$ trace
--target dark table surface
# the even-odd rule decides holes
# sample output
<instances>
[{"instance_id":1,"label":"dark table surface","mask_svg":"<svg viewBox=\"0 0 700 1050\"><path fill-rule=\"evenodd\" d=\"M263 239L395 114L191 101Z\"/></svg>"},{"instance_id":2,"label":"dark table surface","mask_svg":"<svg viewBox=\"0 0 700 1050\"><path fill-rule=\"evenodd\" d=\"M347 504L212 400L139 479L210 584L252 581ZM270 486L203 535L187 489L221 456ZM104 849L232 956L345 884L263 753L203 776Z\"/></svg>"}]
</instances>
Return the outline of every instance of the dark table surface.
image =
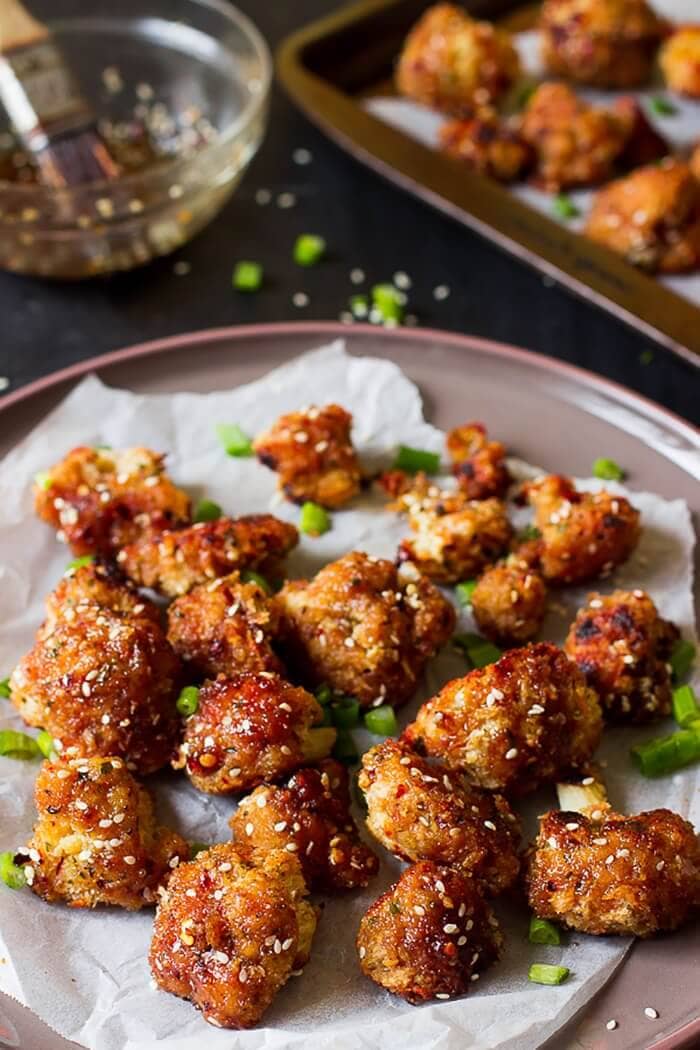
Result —
<instances>
[{"instance_id":1,"label":"dark table surface","mask_svg":"<svg viewBox=\"0 0 700 1050\"><path fill-rule=\"evenodd\" d=\"M131 273L91 283L52 284L0 274L0 377L8 377L11 389L79 360L137 342L205 327L284 320L336 319L354 290L348 275L353 267L362 267L370 281L389 280L397 270L405 270L413 280L410 310L418 315L420 323L504 341L572 362L619 381L691 420L698 421L698 370L594 308L580 301L472 233L387 184L324 139L276 89L267 139L239 190L215 223L177 255ZM273 47L294 28L338 6L333 0L239 0L239 6L253 17ZM328 240L329 258L313 270L301 270L291 260L291 244L300 232L320 233ZM233 265L240 258L261 260L268 276L262 292L247 297L231 291L230 277ZM285 211L276 206L274 196L286 190L296 194L297 206ZM273 203L265 207L255 204L255 193L261 186L273 192ZM301 147L312 151L312 164L296 165L292 153ZM432 290L443 283L452 290L447 300L435 301ZM299 290L309 295L309 305L300 309L291 301ZM177 259L192 266L186 277L173 272Z\"/></svg>"}]
</instances>

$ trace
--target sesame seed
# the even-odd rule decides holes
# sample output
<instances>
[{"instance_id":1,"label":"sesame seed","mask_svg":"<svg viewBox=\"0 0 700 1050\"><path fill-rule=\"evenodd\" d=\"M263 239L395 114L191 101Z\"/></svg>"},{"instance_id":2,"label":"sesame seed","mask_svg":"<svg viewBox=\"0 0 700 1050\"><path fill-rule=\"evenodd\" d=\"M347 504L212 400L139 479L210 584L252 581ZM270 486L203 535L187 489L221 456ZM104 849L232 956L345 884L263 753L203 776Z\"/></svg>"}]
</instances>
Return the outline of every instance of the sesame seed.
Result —
<instances>
[{"instance_id":1,"label":"sesame seed","mask_svg":"<svg viewBox=\"0 0 700 1050\"><path fill-rule=\"evenodd\" d=\"M475 973L471 975L470 979L472 982L476 982L480 979L480 975L477 973Z\"/></svg>"},{"instance_id":2,"label":"sesame seed","mask_svg":"<svg viewBox=\"0 0 700 1050\"><path fill-rule=\"evenodd\" d=\"M113 819L114 823L118 824L122 823L125 818L125 814L123 813L119 813L114 815Z\"/></svg>"},{"instance_id":3,"label":"sesame seed","mask_svg":"<svg viewBox=\"0 0 700 1050\"><path fill-rule=\"evenodd\" d=\"M451 934L458 932L458 928L456 924L452 923L448 923L443 926L444 933Z\"/></svg>"},{"instance_id":4,"label":"sesame seed","mask_svg":"<svg viewBox=\"0 0 700 1050\"><path fill-rule=\"evenodd\" d=\"M271 192L265 188L259 188L255 194L255 200L258 205L263 206L269 204L272 198Z\"/></svg>"},{"instance_id":5,"label":"sesame seed","mask_svg":"<svg viewBox=\"0 0 700 1050\"><path fill-rule=\"evenodd\" d=\"M365 278L365 273L361 268L355 268L350 271L350 280L352 284L358 285L364 282Z\"/></svg>"},{"instance_id":6,"label":"sesame seed","mask_svg":"<svg viewBox=\"0 0 700 1050\"><path fill-rule=\"evenodd\" d=\"M445 892L445 886L442 880L437 879L435 885L435 887L438 892L444 894Z\"/></svg>"},{"instance_id":7,"label":"sesame seed","mask_svg":"<svg viewBox=\"0 0 700 1050\"><path fill-rule=\"evenodd\" d=\"M187 276L191 271L191 264L185 260L178 260L173 267L173 273L177 276Z\"/></svg>"},{"instance_id":8,"label":"sesame seed","mask_svg":"<svg viewBox=\"0 0 700 1050\"><path fill-rule=\"evenodd\" d=\"M299 308L303 308L309 305L310 300L308 295L304 292L296 292L292 297L292 303L295 307Z\"/></svg>"},{"instance_id":9,"label":"sesame seed","mask_svg":"<svg viewBox=\"0 0 700 1050\"><path fill-rule=\"evenodd\" d=\"M554 836L550 836L547 840L547 843L551 849L552 847L553 849L557 847L557 841L555 837Z\"/></svg>"},{"instance_id":10,"label":"sesame seed","mask_svg":"<svg viewBox=\"0 0 700 1050\"><path fill-rule=\"evenodd\" d=\"M246 983L248 976L247 971L245 967L241 967L238 974L238 979L240 983Z\"/></svg>"},{"instance_id":11,"label":"sesame seed","mask_svg":"<svg viewBox=\"0 0 700 1050\"><path fill-rule=\"evenodd\" d=\"M510 748L505 754L505 758L508 760L515 759L513 758L517 757L518 752L517 748Z\"/></svg>"},{"instance_id":12,"label":"sesame seed","mask_svg":"<svg viewBox=\"0 0 700 1050\"><path fill-rule=\"evenodd\" d=\"M665 862L664 860L660 860L656 865L656 870L659 871L663 870L665 866Z\"/></svg>"},{"instance_id":13,"label":"sesame seed","mask_svg":"<svg viewBox=\"0 0 700 1050\"><path fill-rule=\"evenodd\" d=\"M448 298L450 294L450 288L446 285L442 284L435 287L433 291L433 296L436 301L442 301Z\"/></svg>"},{"instance_id":14,"label":"sesame seed","mask_svg":"<svg viewBox=\"0 0 700 1050\"><path fill-rule=\"evenodd\" d=\"M613 1019L609 1019L606 1024L606 1030L612 1031L616 1029L618 1025L617 1020Z\"/></svg>"},{"instance_id":15,"label":"sesame seed","mask_svg":"<svg viewBox=\"0 0 700 1050\"><path fill-rule=\"evenodd\" d=\"M421 917L425 915L425 908L420 905L415 905L413 909L415 914Z\"/></svg>"},{"instance_id":16,"label":"sesame seed","mask_svg":"<svg viewBox=\"0 0 700 1050\"><path fill-rule=\"evenodd\" d=\"M397 271L393 276L393 282L396 287L402 290L408 290L412 285L412 281L409 275L403 271Z\"/></svg>"},{"instance_id":17,"label":"sesame seed","mask_svg":"<svg viewBox=\"0 0 700 1050\"><path fill-rule=\"evenodd\" d=\"M457 945L461 947L465 945L467 942L467 937L464 935L462 935L458 938Z\"/></svg>"},{"instance_id":18,"label":"sesame seed","mask_svg":"<svg viewBox=\"0 0 700 1050\"><path fill-rule=\"evenodd\" d=\"M81 800L78 800L74 803L76 808L82 811L86 811L88 808L88 804Z\"/></svg>"},{"instance_id":19,"label":"sesame seed","mask_svg":"<svg viewBox=\"0 0 700 1050\"><path fill-rule=\"evenodd\" d=\"M603 603L601 599L592 599L589 603L589 608L598 608L602 607Z\"/></svg>"},{"instance_id":20,"label":"sesame seed","mask_svg":"<svg viewBox=\"0 0 700 1050\"><path fill-rule=\"evenodd\" d=\"M606 865L612 864L615 858L614 854L611 854L606 857L605 862Z\"/></svg>"},{"instance_id":21,"label":"sesame seed","mask_svg":"<svg viewBox=\"0 0 700 1050\"><path fill-rule=\"evenodd\" d=\"M296 205L297 199L293 193L289 192L285 192L278 195L276 203L278 207L284 210L292 208Z\"/></svg>"},{"instance_id":22,"label":"sesame seed","mask_svg":"<svg viewBox=\"0 0 700 1050\"><path fill-rule=\"evenodd\" d=\"M299 849L298 848L296 844L291 842L286 844L285 849L290 852L295 852Z\"/></svg>"},{"instance_id":23,"label":"sesame seed","mask_svg":"<svg viewBox=\"0 0 700 1050\"><path fill-rule=\"evenodd\" d=\"M293 938L286 938L282 943L282 949L286 951L287 950L292 946L293 942Z\"/></svg>"},{"instance_id":24,"label":"sesame seed","mask_svg":"<svg viewBox=\"0 0 700 1050\"><path fill-rule=\"evenodd\" d=\"M436 998L442 1000L448 1000L451 996L447 993L439 992L441 993L436 993Z\"/></svg>"},{"instance_id":25,"label":"sesame seed","mask_svg":"<svg viewBox=\"0 0 700 1050\"><path fill-rule=\"evenodd\" d=\"M541 705L536 703L532 705L528 711L528 715L534 715L544 713L545 708Z\"/></svg>"},{"instance_id":26,"label":"sesame seed","mask_svg":"<svg viewBox=\"0 0 700 1050\"><path fill-rule=\"evenodd\" d=\"M566 830L573 831L578 829L580 825L579 824L574 822L570 822L565 825Z\"/></svg>"},{"instance_id":27,"label":"sesame seed","mask_svg":"<svg viewBox=\"0 0 700 1050\"><path fill-rule=\"evenodd\" d=\"M595 782L593 777L589 776L584 778L583 778L581 782L582 785L587 786L591 785Z\"/></svg>"},{"instance_id":28,"label":"sesame seed","mask_svg":"<svg viewBox=\"0 0 700 1050\"><path fill-rule=\"evenodd\" d=\"M348 648L352 648L355 646L355 642L353 638L349 637L348 637L344 639L344 645Z\"/></svg>"},{"instance_id":29,"label":"sesame seed","mask_svg":"<svg viewBox=\"0 0 700 1050\"><path fill-rule=\"evenodd\" d=\"M252 835L254 831L254 826L252 822L248 822L245 826L245 831L248 836Z\"/></svg>"},{"instance_id":30,"label":"sesame seed","mask_svg":"<svg viewBox=\"0 0 700 1050\"><path fill-rule=\"evenodd\" d=\"M274 829L276 832L280 832L284 831L287 826L287 822L284 820L278 822L274 825Z\"/></svg>"},{"instance_id":31,"label":"sesame seed","mask_svg":"<svg viewBox=\"0 0 700 1050\"><path fill-rule=\"evenodd\" d=\"M366 954L366 950L364 946L359 947L359 957L360 959L364 959Z\"/></svg>"},{"instance_id":32,"label":"sesame seed","mask_svg":"<svg viewBox=\"0 0 700 1050\"><path fill-rule=\"evenodd\" d=\"M124 862L128 865L134 865L136 862L136 858L132 855L128 855L124 857Z\"/></svg>"},{"instance_id":33,"label":"sesame seed","mask_svg":"<svg viewBox=\"0 0 700 1050\"><path fill-rule=\"evenodd\" d=\"M644 1012L645 1016L651 1019L656 1019L660 1016L657 1010L651 1007L645 1007Z\"/></svg>"},{"instance_id":34,"label":"sesame seed","mask_svg":"<svg viewBox=\"0 0 700 1050\"><path fill-rule=\"evenodd\" d=\"M494 831L496 831L496 826L492 821L488 820L484 820L484 826L488 829Z\"/></svg>"},{"instance_id":35,"label":"sesame seed","mask_svg":"<svg viewBox=\"0 0 700 1050\"><path fill-rule=\"evenodd\" d=\"M293 151L292 158L295 164L301 166L305 166L311 163L313 158L311 152L305 148L298 148Z\"/></svg>"}]
</instances>

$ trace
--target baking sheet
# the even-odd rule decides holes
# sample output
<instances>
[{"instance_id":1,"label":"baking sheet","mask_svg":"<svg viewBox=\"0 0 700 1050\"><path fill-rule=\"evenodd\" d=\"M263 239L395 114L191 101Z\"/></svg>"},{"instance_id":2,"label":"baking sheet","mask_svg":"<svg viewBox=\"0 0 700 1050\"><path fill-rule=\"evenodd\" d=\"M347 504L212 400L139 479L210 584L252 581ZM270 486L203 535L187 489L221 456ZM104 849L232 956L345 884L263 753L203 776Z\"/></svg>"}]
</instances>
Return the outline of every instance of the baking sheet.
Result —
<instances>
[{"instance_id":1,"label":"baking sheet","mask_svg":"<svg viewBox=\"0 0 700 1050\"><path fill-rule=\"evenodd\" d=\"M26 891L14 894L0 886L0 989L20 999L65 1036L96 1050L198 1049L203 1037L212 1048L278 1048L304 1045L341 1050L403 1043L407 1048L534 1047L548 1037L603 984L625 954L626 942L573 936L560 948L530 946L526 940L527 916L498 906L507 937L506 958L479 981L479 991L465 1000L413 1008L379 990L359 974L352 943L360 916L401 867L385 856L381 875L364 893L329 902L321 919L312 959L301 978L291 981L264 1019L265 1027L250 1033L225 1033L208 1027L190 1005L151 988L145 961L152 916L103 911L86 914L44 904ZM0 675L4 675L30 644L42 614L41 603L70 557L32 513L29 479L71 445L142 443L169 450L169 469L178 483L218 501L229 514L269 509L292 521L298 510L276 500L274 476L252 461L227 459L214 440L213 422L236 421L253 434L281 413L312 401L338 400L356 414L355 440L367 465L389 462L398 441L440 451L444 436L423 420L419 391L390 362L346 357L341 343L290 363L245 388L209 395L139 396L107 388L94 378L87 379L4 461L0 473L0 608L4 627L0 641ZM685 503L634 493L646 527L639 551L611 582L647 587L663 612L692 635L692 530ZM353 509L334 515L334 529L316 541L305 537L289 568L302 575L353 547L392 557L404 525L383 512L380 497L367 493ZM626 754L630 742L659 731L612 731L602 748L613 803L629 811L663 803L698 821L697 774L691 770L651 785L634 774ZM161 815L190 838L205 841L227 838L232 801L198 795L183 778L165 775L153 779ZM0 849L12 849L27 839L34 815L30 796L37 767L0 759ZM563 962L574 971L568 983L552 989L527 984L527 966L532 961ZM544 634L560 640L581 594L558 595ZM446 652L431 668L424 696L465 669L459 655ZM555 802L553 794L544 792L522 807L531 828L535 814ZM0 725L20 727L8 704L0 714ZM402 724L412 716L416 703L402 713ZM553 461L546 468L565 470L567 465Z\"/></svg>"},{"instance_id":2,"label":"baking sheet","mask_svg":"<svg viewBox=\"0 0 700 1050\"><path fill-rule=\"evenodd\" d=\"M596 105L609 105L616 96L632 96L638 99L651 123L670 144L674 151L685 154L700 142L700 101L682 97L666 91L661 75L657 70L653 84L643 90L613 92L592 89L579 85L572 85L577 93ZM365 108L373 115L433 149L439 149L439 129L448 119L444 115L405 98L379 95L364 100ZM516 183L505 188L524 203L575 232L581 232L595 193L594 189L568 190L567 195L581 213L578 217L567 221L558 216L552 207L553 196L525 183ZM539 35L535 30L516 34L514 41L521 57L525 78L557 79L547 75L539 59ZM697 0L655 0L653 6L659 14L676 23L697 22L700 18L700 9ZM666 275L656 278L669 288L700 306L700 271L689 274ZM660 95L671 101L677 112L671 116L660 116L654 113L649 102Z\"/></svg>"}]
</instances>

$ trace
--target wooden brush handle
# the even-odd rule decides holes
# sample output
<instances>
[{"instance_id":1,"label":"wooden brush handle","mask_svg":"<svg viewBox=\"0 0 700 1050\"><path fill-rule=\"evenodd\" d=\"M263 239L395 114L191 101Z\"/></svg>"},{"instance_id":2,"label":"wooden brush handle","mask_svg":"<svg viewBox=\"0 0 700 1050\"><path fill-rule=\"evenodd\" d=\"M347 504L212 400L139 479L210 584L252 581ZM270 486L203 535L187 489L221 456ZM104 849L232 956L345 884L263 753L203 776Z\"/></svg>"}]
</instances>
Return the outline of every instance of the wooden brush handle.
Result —
<instances>
[{"instance_id":1,"label":"wooden brush handle","mask_svg":"<svg viewBox=\"0 0 700 1050\"><path fill-rule=\"evenodd\" d=\"M41 42L49 37L50 33L46 25L40 22L31 15L19 0L0 0L0 53L5 54L25 46Z\"/></svg>"}]
</instances>

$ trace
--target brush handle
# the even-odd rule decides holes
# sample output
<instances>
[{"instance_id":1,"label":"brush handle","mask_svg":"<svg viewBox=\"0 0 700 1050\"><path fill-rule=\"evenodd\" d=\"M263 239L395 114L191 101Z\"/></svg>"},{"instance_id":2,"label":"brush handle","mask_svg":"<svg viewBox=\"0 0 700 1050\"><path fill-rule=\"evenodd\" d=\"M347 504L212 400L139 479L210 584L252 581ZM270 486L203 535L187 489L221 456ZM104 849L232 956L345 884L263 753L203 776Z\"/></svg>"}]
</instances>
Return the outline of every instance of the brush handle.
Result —
<instances>
[{"instance_id":1,"label":"brush handle","mask_svg":"<svg viewBox=\"0 0 700 1050\"><path fill-rule=\"evenodd\" d=\"M0 0L0 53L5 55L14 50L46 40L50 35L48 27L33 17L19 0Z\"/></svg>"}]
</instances>

